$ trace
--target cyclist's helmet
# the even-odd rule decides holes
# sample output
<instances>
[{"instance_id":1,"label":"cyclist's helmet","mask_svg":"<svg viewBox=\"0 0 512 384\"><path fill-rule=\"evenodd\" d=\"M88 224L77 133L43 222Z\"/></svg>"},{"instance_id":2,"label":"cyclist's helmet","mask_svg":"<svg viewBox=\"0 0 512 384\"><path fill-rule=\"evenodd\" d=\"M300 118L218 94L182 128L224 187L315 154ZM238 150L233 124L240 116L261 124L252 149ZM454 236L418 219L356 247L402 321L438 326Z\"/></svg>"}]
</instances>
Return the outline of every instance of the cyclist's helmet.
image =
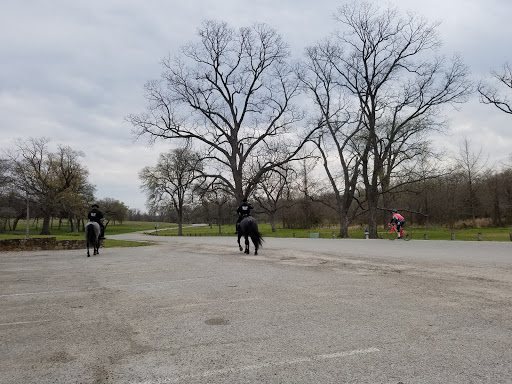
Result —
<instances>
[{"instance_id":1,"label":"cyclist's helmet","mask_svg":"<svg viewBox=\"0 0 512 384\"><path fill-rule=\"evenodd\" d=\"M394 209L393 208L392 213L397 213L397 211L398 210Z\"/></svg>"}]
</instances>

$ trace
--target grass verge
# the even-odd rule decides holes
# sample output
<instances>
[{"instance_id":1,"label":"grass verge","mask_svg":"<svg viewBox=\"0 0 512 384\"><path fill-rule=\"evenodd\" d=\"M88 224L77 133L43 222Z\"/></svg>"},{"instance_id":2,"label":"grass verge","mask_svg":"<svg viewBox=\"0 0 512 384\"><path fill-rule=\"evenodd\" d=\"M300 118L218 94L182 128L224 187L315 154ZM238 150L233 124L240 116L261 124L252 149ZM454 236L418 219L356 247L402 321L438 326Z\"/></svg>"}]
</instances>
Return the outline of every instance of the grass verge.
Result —
<instances>
[{"instance_id":1,"label":"grass verge","mask_svg":"<svg viewBox=\"0 0 512 384\"><path fill-rule=\"evenodd\" d=\"M411 233L414 240L425 240L425 234L428 240L451 240L453 232L456 241L478 241L478 236L480 232L483 241L501 241L506 242L511 241L512 228L508 227L502 228L489 228L473 229L473 228L454 230L442 227L407 227L407 230ZM106 234L107 238L105 243L105 247L142 246L154 244L154 242L139 242L108 239L109 235L128 233L143 231L151 233L155 236L176 236L178 231L176 223L158 223L158 229L157 233L152 233L155 229L155 223L127 221L120 224L108 224ZM339 228L287 229L278 228L273 233L270 224L260 223L258 228L264 237L291 238L306 238L319 234L319 238L338 238ZM184 224L183 229L183 236L230 236L235 237L235 225L211 226L198 226L190 227ZM59 240L84 238L84 232L70 232L66 225L60 228L53 226L50 237L55 237ZM0 239L25 238L25 223L21 220L16 231L11 231L4 233L0 233ZM365 239L364 227L349 229L349 237L353 239ZM40 230L31 225L30 232L30 237L49 237L39 235ZM384 228L379 228L379 236L385 237Z\"/></svg>"},{"instance_id":2,"label":"grass verge","mask_svg":"<svg viewBox=\"0 0 512 384\"><path fill-rule=\"evenodd\" d=\"M478 234L481 233L482 241L511 241L512 228L491 228L451 230L447 228L437 227L438 228L410 227L406 228L412 235L412 239L419 240L425 240L425 235L428 240L451 240L453 232L456 241L478 241ZM335 228L292 229L284 229L278 228L273 233L270 224L259 224L259 229L264 237L291 238L306 238L314 236L318 233L320 238L339 238L339 229ZM184 225L183 232L183 236L235 236L235 226L231 225L217 226L187 227ZM359 228L349 230L349 237L353 239L365 239L365 234L364 229ZM157 236L177 236L177 229L166 230L158 231ZM379 228L378 234L385 238L385 233L384 228Z\"/></svg>"},{"instance_id":3,"label":"grass verge","mask_svg":"<svg viewBox=\"0 0 512 384\"><path fill-rule=\"evenodd\" d=\"M151 241L126 241L122 240L108 239L108 235L112 235L136 232L141 231L149 231L155 229L155 223L128 221L121 224L109 223L106 230L105 248L122 247L133 247L153 245L157 243ZM83 239L85 235L83 231L77 232L70 232L70 227L64 225L59 228L57 224L50 228L51 235L40 235L40 228L38 228L31 222L29 233L30 238L54 237L58 240L68 240ZM22 239L26 238L26 221L20 220L15 231L9 231L4 233L0 233L0 239ZM158 223L158 227L175 227L177 224L169 223Z\"/></svg>"}]
</instances>

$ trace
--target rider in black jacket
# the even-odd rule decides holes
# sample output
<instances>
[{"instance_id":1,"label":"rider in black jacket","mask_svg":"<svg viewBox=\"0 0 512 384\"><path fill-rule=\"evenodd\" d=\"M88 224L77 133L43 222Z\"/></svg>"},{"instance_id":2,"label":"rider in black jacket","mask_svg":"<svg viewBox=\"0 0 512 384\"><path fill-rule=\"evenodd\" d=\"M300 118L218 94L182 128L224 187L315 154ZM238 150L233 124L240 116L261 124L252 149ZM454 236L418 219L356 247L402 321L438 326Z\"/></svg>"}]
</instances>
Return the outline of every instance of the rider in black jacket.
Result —
<instances>
[{"instance_id":1,"label":"rider in black jacket","mask_svg":"<svg viewBox=\"0 0 512 384\"><path fill-rule=\"evenodd\" d=\"M100 210L99 212L99 208L98 204L92 204L91 209L88 214L88 220L93 222L97 222L100 226L101 231L100 232L100 239L105 239L104 234L105 228L103 222L103 218L104 218L103 214Z\"/></svg>"},{"instance_id":2,"label":"rider in black jacket","mask_svg":"<svg viewBox=\"0 0 512 384\"><path fill-rule=\"evenodd\" d=\"M238 219L236 223L236 229L235 234L237 234L239 230L239 225L241 221L243 218L251 215L251 210L255 208L250 204L247 202L247 198L243 198L242 202L238 208L237 210L238 216L239 214Z\"/></svg>"}]
</instances>

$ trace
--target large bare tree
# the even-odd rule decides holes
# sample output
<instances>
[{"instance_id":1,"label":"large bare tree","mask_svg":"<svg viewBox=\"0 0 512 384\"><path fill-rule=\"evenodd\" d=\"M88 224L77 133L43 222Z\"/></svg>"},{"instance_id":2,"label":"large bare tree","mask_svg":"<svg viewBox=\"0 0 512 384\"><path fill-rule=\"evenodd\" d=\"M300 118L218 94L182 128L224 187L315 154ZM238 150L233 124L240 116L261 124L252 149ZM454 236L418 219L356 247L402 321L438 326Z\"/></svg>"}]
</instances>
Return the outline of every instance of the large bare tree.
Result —
<instances>
[{"instance_id":1,"label":"large bare tree","mask_svg":"<svg viewBox=\"0 0 512 384\"><path fill-rule=\"evenodd\" d=\"M365 2L354 2L339 8L336 17L343 27L335 39L340 48L339 55L334 62L344 88L357 102L364 129L360 136L364 144L361 150L362 176L365 187L368 211L370 238L377 238L377 216L379 200L386 187L383 178L389 170L398 167L396 160L405 159L409 160L417 153L426 132L444 127L441 112L442 106L464 102L471 90L467 68L456 55L450 60L436 56L440 43L436 30L437 25L411 14L402 17L394 7L380 8Z\"/></svg>"},{"instance_id":2,"label":"large bare tree","mask_svg":"<svg viewBox=\"0 0 512 384\"><path fill-rule=\"evenodd\" d=\"M198 31L199 42L186 45L181 49L181 55L163 60L164 72L160 81L149 81L145 87L149 106L145 113L127 116L137 135L144 135L152 140L165 139L173 141L190 140L206 161L205 176L213 177L221 184L226 192L239 200L249 195L265 173L289 161L305 143L298 125L304 114L292 103L299 92L299 84L288 62L289 50L279 34L267 25L257 24L249 28L233 29L225 23L206 21ZM256 168L251 166L256 162L260 165Z\"/></svg>"},{"instance_id":3,"label":"large bare tree","mask_svg":"<svg viewBox=\"0 0 512 384\"><path fill-rule=\"evenodd\" d=\"M481 102L485 104L489 104L493 105L505 113L512 114L512 100L510 100L504 92L500 92L499 87L488 84L489 83L480 82L478 89ZM501 88L512 92L512 67L509 63L505 63L503 66L501 71L490 71L494 79Z\"/></svg>"},{"instance_id":4,"label":"large bare tree","mask_svg":"<svg viewBox=\"0 0 512 384\"><path fill-rule=\"evenodd\" d=\"M357 109L352 115L349 101L346 100L346 94L338 71L339 65L340 47L327 41L320 43L314 47L307 48L306 53L307 59L299 73L299 77L311 98L314 106L314 114L310 123L316 132L311 138L321 156L322 164L328 179L329 184L334 194L334 206L328 200L320 199L326 204L337 212L340 224L339 237L348 237L348 228L350 221L349 211L353 203L359 177L362 156L357 150L357 138L361 128L361 120Z\"/></svg>"}]
</instances>

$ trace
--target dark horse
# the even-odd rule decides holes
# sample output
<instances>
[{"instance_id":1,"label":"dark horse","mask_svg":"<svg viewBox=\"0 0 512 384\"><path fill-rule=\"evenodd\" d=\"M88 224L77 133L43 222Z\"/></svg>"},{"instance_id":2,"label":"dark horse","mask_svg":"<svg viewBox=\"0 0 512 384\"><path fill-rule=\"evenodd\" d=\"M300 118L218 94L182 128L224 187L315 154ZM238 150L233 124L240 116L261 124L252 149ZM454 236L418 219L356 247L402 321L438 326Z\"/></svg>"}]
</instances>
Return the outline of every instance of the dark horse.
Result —
<instances>
[{"instance_id":1,"label":"dark horse","mask_svg":"<svg viewBox=\"0 0 512 384\"><path fill-rule=\"evenodd\" d=\"M91 245L93 248L93 255L99 254L99 248L100 244L99 237L101 228L99 224L95 222L88 222L85 226L85 230L87 249L87 257L90 257L89 248Z\"/></svg>"},{"instance_id":2,"label":"dark horse","mask_svg":"<svg viewBox=\"0 0 512 384\"><path fill-rule=\"evenodd\" d=\"M263 237L262 236L258 229L257 221L251 216L243 218L239 225L238 238L238 243L240 251L244 250L240 244L240 240L243 235L245 239L245 253L249 255L249 236L254 244L255 250L254 254L257 255L258 253L258 248L262 246Z\"/></svg>"}]
</instances>

